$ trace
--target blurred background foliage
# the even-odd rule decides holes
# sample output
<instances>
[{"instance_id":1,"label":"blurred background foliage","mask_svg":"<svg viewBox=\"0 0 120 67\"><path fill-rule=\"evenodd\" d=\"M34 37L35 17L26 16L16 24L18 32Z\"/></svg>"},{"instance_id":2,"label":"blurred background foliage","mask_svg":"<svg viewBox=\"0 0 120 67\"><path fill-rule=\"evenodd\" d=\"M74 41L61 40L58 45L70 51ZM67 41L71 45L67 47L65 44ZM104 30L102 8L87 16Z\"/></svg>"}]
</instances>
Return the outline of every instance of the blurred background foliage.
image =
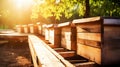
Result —
<instances>
[{"instance_id":1,"label":"blurred background foliage","mask_svg":"<svg viewBox=\"0 0 120 67\"><path fill-rule=\"evenodd\" d=\"M30 16L37 15L37 17L31 17L34 19L38 20L39 18L39 16L41 16L48 20L52 23L61 23L66 21L70 21L74 19L87 17L98 16L105 16L116 17L120 17L120 0L41 0L43 1L42 3L38 3L39 1L40 0L36 0L36 3L33 8L32 15Z\"/></svg>"},{"instance_id":2,"label":"blurred background foliage","mask_svg":"<svg viewBox=\"0 0 120 67\"><path fill-rule=\"evenodd\" d=\"M74 19L89 17L97 16L101 16L120 17L120 0L0 0L0 28L11 28L15 25L18 24L27 24L39 22L44 23L60 23L68 21L72 21ZM20 7L17 7L18 6Z\"/></svg>"}]
</instances>

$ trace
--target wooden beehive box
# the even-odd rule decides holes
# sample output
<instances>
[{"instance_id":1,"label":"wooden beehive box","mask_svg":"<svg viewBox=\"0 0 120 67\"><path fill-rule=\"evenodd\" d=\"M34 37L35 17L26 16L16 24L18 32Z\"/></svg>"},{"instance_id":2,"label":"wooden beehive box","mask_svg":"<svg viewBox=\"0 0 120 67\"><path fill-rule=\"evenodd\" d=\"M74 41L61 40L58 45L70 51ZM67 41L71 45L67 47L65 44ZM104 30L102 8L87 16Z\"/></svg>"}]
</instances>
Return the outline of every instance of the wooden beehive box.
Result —
<instances>
[{"instance_id":1,"label":"wooden beehive box","mask_svg":"<svg viewBox=\"0 0 120 67\"><path fill-rule=\"evenodd\" d=\"M24 31L22 26L20 25L16 25L16 31L19 33L23 33Z\"/></svg>"},{"instance_id":2,"label":"wooden beehive box","mask_svg":"<svg viewBox=\"0 0 120 67\"><path fill-rule=\"evenodd\" d=\"M60 28L57 27L57 24L49 24L51 25L47 25L48 35L49 36L47 36L49 41L52 45L52 47L60 47L61 43L61 38L60 40L61 35L61 31Z\"/></svg>"},{"instance_id":3,"label":"wooden beehive box","mask_svg":"<svg viewBox=\"0 0 120 67\"><path fill-rule=\"evenodd\" d=\"M120 48L118 44L120 44L120 41L118 41L120 37L120 19L116 19L108 18L108 19L101 17L91 17L93 18L89 18L81 19L73 20L73 22L76 26L77 30L77 54L82 56L93 61L94 61L99 64L104 65L114 64L120 61L120 57L119 59L120 54L117 54L120 52Z\"/></svg>"},{"instance_id":4,"label":"wooden beehive box","mask_svg":"<svg viewBox=\"0 0 120 67\"><path fill-rule=\"evenodd\" d=\"M38 30L38 34L40 34L41 36L42 32L42 25L39 23L37 23Z\"/></svg>"},{"instance_id":5,"label":"wooden beehive box","mask_svg":"<svg viewBox=\"0 0 120 67\"><path fill-rule=\"evenodd\" d=\"M29 33L29 29L28 25L24 25L22 26L24 30L24 33Z\"/></svg>"},{"instance_id":6,"label":"wooden beehive box","mask_svg":"<svg viewBox=\"0 0 120 67\"><path fill-rule=\"evenodd\" d=\"M64 22L66 23L62 23L57 26L61 28L61 47L63 47L69 50L76 50L76 27L75 26L70 23L72 22Z\"/></svg>"},{"instance_id":7,"label":"wooden beehive box","mask_svg":"<svg viewBox=\"0 0 120 67\"><path fill-rule=\"evenodd\" d=\"M41 35L45 36L45 33L46 27L48 25L44 24L43 24L41 30Z\"/></svg>"},{"instance_id":8,"label":"wooden beehive box","mask_svg":"<svg viewBox=\"0 0 120 67\"><path fill-rule=\"evenodd\" d=\"M30 33L35 34L39 33L38 32L38 28L37 25L31 24L27 25L29 26L30 32Z\"/></svg>"},{"instance_id":9,"label":"wooden beehive box","mask_svg":"<svg viewBox=\"0 0 120 67\"><path fill-rule=\"evenodd\" d=\"M54 29L51 28L55 25L51 24L48 24L50 25L46 25L45 32L45 40L47 40L51 43L54 44L54 40L53 42L54 38ZM50 39L50 37L51 37L51 38ZM50 40L51 39L53 40Z\"/></svg>"}]
</instances>

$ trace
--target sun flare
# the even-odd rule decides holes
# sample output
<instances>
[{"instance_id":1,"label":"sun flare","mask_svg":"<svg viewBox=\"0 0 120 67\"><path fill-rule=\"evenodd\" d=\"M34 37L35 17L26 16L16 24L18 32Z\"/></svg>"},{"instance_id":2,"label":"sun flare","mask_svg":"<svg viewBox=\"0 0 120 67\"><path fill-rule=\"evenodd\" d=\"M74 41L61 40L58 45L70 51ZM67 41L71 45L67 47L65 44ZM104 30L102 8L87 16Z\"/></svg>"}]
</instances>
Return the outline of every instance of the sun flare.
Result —
<instances>
[{"instance_id":1,"label":"sun flare","mask_svg":"<svg viewBox=\"0 0 120 67\"><path fill-rule=\"evenodd\" d=\"M16 7L18 8L22 8L31 6L34 2L33 0L15 0Z\"/></svg>"}]
</instances>

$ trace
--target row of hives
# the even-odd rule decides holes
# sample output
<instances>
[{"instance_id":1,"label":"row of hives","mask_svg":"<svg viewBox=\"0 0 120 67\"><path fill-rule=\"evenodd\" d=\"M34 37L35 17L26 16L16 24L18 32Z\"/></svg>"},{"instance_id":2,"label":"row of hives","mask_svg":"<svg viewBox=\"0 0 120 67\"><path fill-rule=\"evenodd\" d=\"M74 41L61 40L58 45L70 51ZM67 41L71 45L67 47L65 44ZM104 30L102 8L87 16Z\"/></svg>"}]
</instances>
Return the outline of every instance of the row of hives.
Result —
<instances>
[{"instance_id":1,"label":"row of hives","mask_svg":"<svg viewBox=\"0 0 120 67\"><path fill-rule=\"evenodd\" d=\"M50 46L54 48L57 47L62 47L68 50L72 50L76 52L76 54L88 59L97 63L97 64L104 65L115 64L119 64L120 60L120 53L119 55L120 49L120 19L118 18L109 18L97 17L93 17L91 18L78 19L71 21L73 22L68 22L57 24L51 24L47 25L35 24L34 25L30 24L31 25L16 26L16 30L21 33L26 33L39 34L45 36L45 39L49 41L51 44Z\"/></svg>"}]
</instances>

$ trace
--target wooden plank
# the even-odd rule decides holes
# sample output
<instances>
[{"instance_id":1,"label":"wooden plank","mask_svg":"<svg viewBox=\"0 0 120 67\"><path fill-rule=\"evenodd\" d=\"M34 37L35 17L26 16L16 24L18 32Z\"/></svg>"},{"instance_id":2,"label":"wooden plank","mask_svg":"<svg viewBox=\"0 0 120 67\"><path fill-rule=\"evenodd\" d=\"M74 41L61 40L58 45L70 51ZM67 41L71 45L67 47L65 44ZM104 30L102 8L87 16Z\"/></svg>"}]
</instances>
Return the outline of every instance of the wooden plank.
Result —
<instances>
[{"instance_id":1,"label":"wooden plank","mask_svg":"<svg viewBox=\"0 0 120 67\"><path fill-rule=\"evenodd\" d=\"M54 48L54 50L58 52L62 52L66 50L63 48Z\"/></svg>"},{"instance_id":2,"label":"wooden plank","mask_svg":"<svg viewBox=\"0 0 120 67\"><path fill-rule=\"evenodd\" d=\"M98 41L88 40L77 38L77 43L80 44L78 43L82 44L93 47L101 48L101 44L102 46L101 42Z\"/></svg>"},{"instance_id":3,"label":"wooden plank","mask_svg":"<svg viewBox=\"0 0 120 67\"><path fill-rule=\"evenodd\" d=\"M101 34L99 33L77 33L77 38L89 40L97 41L101 41Z\"/></svg>"},{"instance_id":4,"label":"wooden plank","mask_svg":"<svg viewBox=\"0 0 120 67\"><path fill-rule=\"evenodd\" d=\"M77 54L86 58L90 60L94 61L99 64L101 64L101 49L88 46L83 44L78 44L77 42Z\"/></svg>"},{"instance_id":5,"label":"wooden plank","mask_svg":"<svg viewBox=\"0 0 120 67\"><path fill-rule=\"evenodd\" d=\"M89 18L77 19L73 20L72 24L73 23L77 24L84 23L90 23L96 21L100 21L101 19L101 17L91 17L93 18Z\"/></svg>"},{"instance_id":6,"label":"wooden plank","mask_svg":"<svg viewBox=\"0 0 120 67\"><path fill-rule=\"evenodd\" d=\"M82 63L79 63L73 64L77 67L95 67L95 62L86 62Z\"/></svg>"},{"instance_id":7,"label":"wooden plank","mask_svg":"<svg viewBox=\"0 0 120 67\"><path fill-rule=\"evenodd\" d=\"M65 57L70 57L75 56L75 51L67 51L63 52L58 52L62 57L67 58Z\"/></svg>"},{"instance_id":8,"label":"wooden plank","mask_svg":"<svg viewBox=\"0 0 120 67\"><path fill-rule=\"evenodd\" d=\"M101 32L101 24L96 22L97 23L93 23L89 24L91 23L81 24L77 25L77 32L92 32L97 33Z\"/></svg>"},{"instance_id":9,"label":"wooden plank","mask_svg":"<svg viewBox=\"0 0 120 67\"><path fill-rule=\"evenodd\" d=\"M43 45L46 46L47 50L48 48L50 52L51 51L62 63L66 66L64 67L75 67L75 66L66 60L58 53L52 49L47 45ZM42 40L41 42L45 44Z\"/></svg>"},{"instance_id":10,"label":"wooden plank","mask_svg":"<svg viewBox=\"0 0 120 67\"><path fill-rule=\"evenodd\" d=\"M42 43L40 39L37 37L33 35L29 35L29 40L32 41L28 43L32 43L29 45L33 45L34 50L38 58L39 64L43 66L44 67L44 66L47 67L65 67L57 57L52 53L44 46L45 44L46 43ZM38 63L37 62L37 64L38 64Z\"/></svg>"},{"instance_id":11,"label":"wooden plank","mask_svg":"<svg viewBox=\"0 0 120 67\"><path fill-rule=\"evenodd\" d=\"M61 27L70 26L70 23L72 22L66 22L58 24L58 27Z\"/></svg>"},{"instance_id":12,"label":"wooden plank","mask_svg":"<svg viewBox=\"0 0 120 67\"><path fill-rule=\"evenodd\" d=\"M76 60L68 60L69 62L74 63L80 63L87 62L87 60L81 60L83 59L79 60L80 59Z\"/></svg>"}]
</instances>

